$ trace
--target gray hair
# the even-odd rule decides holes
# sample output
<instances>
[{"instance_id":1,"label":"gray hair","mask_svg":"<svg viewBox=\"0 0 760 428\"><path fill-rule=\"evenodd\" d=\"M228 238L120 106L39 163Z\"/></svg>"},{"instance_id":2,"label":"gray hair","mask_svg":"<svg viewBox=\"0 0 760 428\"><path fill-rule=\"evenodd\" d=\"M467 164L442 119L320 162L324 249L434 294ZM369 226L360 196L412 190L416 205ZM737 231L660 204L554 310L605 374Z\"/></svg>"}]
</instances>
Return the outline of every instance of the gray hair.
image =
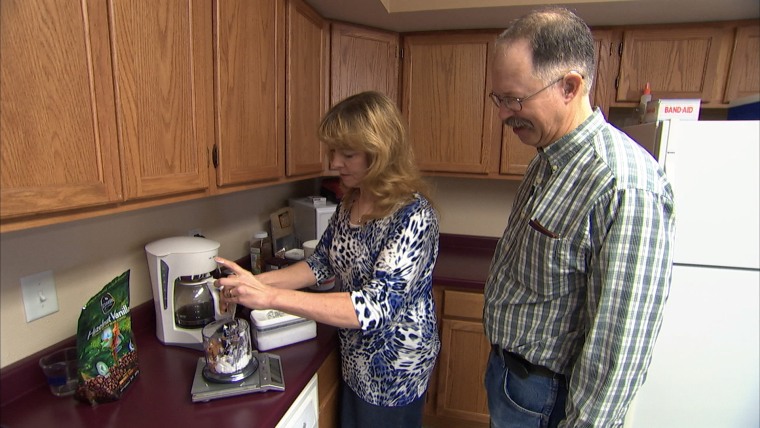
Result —
<instances>
[{"instance_id":1,"label":"gray hair","mask_svg":"<svg viewBox=\"0 0 760 428\"><path fill-rule=\"evenodd\" d=\"M592 85L595 74L595 48L592 34L585 22L568 9L556 7L537 9L524 16L513 21L497 38L496 44L507 44L519 40L527 40L531 46L534 76L547 83L563 74L574 70L582 75L586 83L584 93L588 93Z\"/></svg>"}]
</instances>

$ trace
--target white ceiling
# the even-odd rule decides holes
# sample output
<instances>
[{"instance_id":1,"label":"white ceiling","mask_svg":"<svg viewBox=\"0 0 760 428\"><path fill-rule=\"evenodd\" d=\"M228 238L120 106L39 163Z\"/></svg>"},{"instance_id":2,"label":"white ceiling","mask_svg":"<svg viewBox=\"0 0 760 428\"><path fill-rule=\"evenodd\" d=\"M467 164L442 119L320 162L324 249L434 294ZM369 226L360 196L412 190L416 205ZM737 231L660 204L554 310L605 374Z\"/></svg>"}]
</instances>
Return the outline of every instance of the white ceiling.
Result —
<instances>
[{"instance_id":1,"label":"white ceiling","mask_svg":"<svg viewBox=\"0 0 760 428\"><path fill-rule=\"evenodd\" d=\"M332 20L345 21L397 32L467 29L502 29L513 19L538 6L549 4L559 4L573 10L591 26L624 25L738 20L760 18L760 1L756 0L558 0L548 3L538 0L305 0L324 17Z\"/></svg>"}]
</instances>

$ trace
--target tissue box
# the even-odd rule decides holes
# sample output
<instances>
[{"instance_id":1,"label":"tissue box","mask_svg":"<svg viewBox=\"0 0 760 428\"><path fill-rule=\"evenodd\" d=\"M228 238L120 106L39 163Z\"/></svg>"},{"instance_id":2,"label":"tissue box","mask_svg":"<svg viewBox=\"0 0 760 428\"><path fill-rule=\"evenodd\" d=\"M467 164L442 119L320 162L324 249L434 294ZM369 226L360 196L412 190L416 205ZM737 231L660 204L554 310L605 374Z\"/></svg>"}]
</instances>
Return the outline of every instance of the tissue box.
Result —
<instances>
[{"instance_id":1,"label":"tissue box","mask_svg":"<svg viewBox=\"0 0 760 428\"><path fill-rule=\"evenodd\" d=\"M250 315L252 328L252 333L258 351L265 351L276 348L311 339L316 337L316 323L312 320L310 320L275 310L253 310Z\"/></svg>"},{"instance_id":2,"label":"tissue box","mask_svg":"<svg viewBox=\"0 0 760 428\"><path fill-rule=\"evenodd\" d=\"M644 120L645 123L663 120L685 120L694 121L698 120L701 104L701 100L697 99L657 99L647 104Z\"/></svg>"}]
</instances>

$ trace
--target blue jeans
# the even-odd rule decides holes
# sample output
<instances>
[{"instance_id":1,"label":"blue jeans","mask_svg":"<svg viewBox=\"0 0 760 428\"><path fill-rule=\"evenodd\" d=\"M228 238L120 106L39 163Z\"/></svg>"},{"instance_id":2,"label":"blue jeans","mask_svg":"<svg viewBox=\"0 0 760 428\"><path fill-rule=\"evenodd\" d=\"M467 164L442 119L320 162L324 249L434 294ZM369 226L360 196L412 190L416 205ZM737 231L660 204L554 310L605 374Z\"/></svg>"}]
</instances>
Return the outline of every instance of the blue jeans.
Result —
<instances>
[{"instance_id":1,"label":"blue jeans","mask_svg":"<svg viewBox=\"0 0 760 428\"><path fill-rule=\"evenodd\" d=\"M488 398L488 403L491 421L491 428L526 428L531 427L542 428L557 427L559 423L565 416L565 403L567 396L567 388L564 376L547 377L535 374L530 374L525 378L521 378L507 368L496 351L492 350L490 354L484 382Z\"/></svg>"}]
</instances>

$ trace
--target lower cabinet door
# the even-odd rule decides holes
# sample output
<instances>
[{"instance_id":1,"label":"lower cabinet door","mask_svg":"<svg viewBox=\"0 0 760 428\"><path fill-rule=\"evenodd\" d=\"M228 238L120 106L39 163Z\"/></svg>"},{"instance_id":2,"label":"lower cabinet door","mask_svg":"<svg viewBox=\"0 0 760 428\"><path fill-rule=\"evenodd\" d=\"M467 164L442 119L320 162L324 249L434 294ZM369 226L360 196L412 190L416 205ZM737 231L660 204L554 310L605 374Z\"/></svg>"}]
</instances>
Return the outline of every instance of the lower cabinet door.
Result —
<instances>
[{"instance_id":1,"label":"lower cabinet door","mask_svg":"<svg viewBox=\"0 0 760 428\"><path fill-rule=\"evenodd\" d=\"M481 322L444 319L442 325L442 345L439 363L439 384L437 402L437 416L446 416L464 420L487 423L489 419L486 392L483 381L488 357L490 350L490 345L484 333L483 326Z\"/></svg>"}]
</instances>

